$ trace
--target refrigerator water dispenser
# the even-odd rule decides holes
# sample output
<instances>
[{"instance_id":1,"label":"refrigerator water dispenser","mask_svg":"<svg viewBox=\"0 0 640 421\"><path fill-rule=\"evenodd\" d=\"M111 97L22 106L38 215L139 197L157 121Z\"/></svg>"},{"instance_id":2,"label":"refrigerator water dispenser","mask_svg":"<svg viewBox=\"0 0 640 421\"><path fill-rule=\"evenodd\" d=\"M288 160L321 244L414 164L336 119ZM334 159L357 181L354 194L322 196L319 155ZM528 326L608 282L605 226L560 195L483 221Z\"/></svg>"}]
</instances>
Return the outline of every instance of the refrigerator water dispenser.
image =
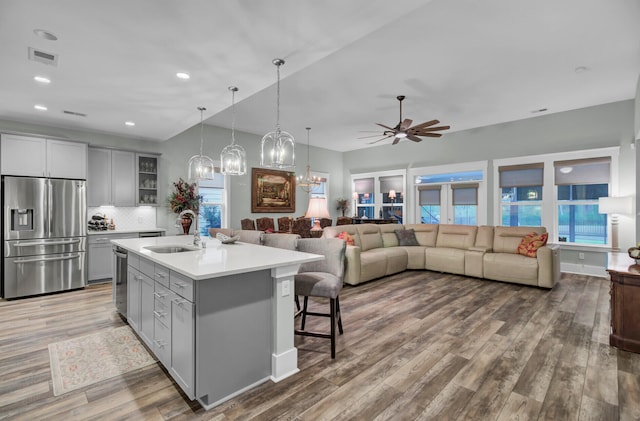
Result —
<instances>
[{"instance_id":1,"label":"refrigerator water dispenser","mask_svg":"<svg viewBox=\"0 0 640 421\"><path fill-rule=\"evenodd\" d=\"M33 230L33 209L11 209L11 231L24 231Z\"/></svg>"}]
</instances>

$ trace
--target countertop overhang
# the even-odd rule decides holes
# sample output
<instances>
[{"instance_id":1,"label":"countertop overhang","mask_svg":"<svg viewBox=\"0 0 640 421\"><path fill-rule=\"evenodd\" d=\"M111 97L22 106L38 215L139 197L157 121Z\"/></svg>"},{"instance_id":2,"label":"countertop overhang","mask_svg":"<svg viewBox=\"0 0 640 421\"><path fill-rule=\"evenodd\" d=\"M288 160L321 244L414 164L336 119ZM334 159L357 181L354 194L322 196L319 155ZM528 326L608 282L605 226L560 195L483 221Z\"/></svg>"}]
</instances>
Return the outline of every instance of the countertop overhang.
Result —
<instances>
[{"instance_id":1,"label":"countertop overhang","mask_svg":"<svg viewBox=\"0 0 640 421\"><path fill-rule=\"evenodd\" d=\"M322 260L325 256L295 251L240 242L232 244L223 244L217 239L205 237L201 239L206 247L191 251L176 253L157 253L145 248L151 246L193 246L193 236L173 236L125 239L113 239L111 243L150 260L163 266L195 280L200 280L293 265Z\"/></svg>"}]
</instances>

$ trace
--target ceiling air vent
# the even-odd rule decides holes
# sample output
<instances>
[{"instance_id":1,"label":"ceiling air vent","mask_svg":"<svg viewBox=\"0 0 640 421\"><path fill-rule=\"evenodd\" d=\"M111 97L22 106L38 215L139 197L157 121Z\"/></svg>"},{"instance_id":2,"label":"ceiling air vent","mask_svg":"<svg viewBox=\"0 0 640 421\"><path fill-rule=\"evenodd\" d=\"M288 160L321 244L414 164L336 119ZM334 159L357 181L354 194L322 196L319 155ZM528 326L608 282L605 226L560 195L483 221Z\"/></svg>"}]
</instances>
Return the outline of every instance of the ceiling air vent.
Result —
<instances>
[{"instance_id":1,"label":"ceiling air vent","mask_svg":"<svg viewBox=\"0 0 640 421\"><path fill-rule=\"evenodd\" d=\"M34 49L33 47L29 47L28 50L29 55L29 59L35 61L48 65L57 66L58 60L58 55L56 54L48 53L41 50Z\"/></svg>"},{"instance_id":2,"label":"ceiling air vent","mask_svg":"<svg viewBox=\"0 0 640 421\"><path fill-rule=\"evenodd\" d=\"M83 117L87 117L87 114L65 110L63 110L63 113L76 116Z\"/></svg>"}]
</instances>

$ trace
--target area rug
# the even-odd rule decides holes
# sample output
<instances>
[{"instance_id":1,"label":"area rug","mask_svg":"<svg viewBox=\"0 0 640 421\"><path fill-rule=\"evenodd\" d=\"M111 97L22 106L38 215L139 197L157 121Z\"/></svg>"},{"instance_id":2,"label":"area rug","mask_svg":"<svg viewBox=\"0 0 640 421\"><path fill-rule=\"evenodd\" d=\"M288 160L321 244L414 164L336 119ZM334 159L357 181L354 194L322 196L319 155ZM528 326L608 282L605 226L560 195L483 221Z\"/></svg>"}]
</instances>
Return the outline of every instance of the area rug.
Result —
<instances>
[{"instance_id":1,"label":"area rug","mask_svg":"<svg viewBox=\"0 0 640 421\"><path fill-rule=\"evenodd\" d=\"M53 385L54 397L107 379L115 377L136 369L152 364L156 361L141 343L128 325L92 334L48 345Z\"/></svg>"}]
</instances>

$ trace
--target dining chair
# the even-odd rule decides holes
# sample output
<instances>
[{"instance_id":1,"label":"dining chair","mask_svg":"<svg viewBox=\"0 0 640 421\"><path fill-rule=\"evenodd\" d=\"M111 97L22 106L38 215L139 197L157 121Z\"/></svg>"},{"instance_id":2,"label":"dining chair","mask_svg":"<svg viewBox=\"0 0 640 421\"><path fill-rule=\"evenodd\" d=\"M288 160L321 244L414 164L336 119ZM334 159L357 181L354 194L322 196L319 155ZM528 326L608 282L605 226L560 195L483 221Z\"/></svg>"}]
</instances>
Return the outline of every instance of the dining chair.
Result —
<instances>
[{"instance_id":1,"label":"dining chair","mask_svg":"<svg viewBox=\"0 0 640 421\"><path fill-rule=\"evenodd\" d=\"M278 232L289 232L290 234L292 227L292 219L289 217L284 216L286 217L281 217L277 219L278 225Z\"/></svg>"},{"instance_id":2,"label":"dining chair","mask_svg":"<svg viewBox=\"0 0 640 421\"><path fill-rule=\"evenodd\" d=\"M273 232L275 231L275 227L274 220L272 217L263 217L261 218L257 218L256 221L256 226L258 231L262 231L265 232L269 231Z\"/></svg>"},{"instance_id":3,"label":"dining chair","mask_svg":"<svg viewBox=\"0 0 640 421\"><path fill-rule=\"evenodd\" d=\"M320 227L323 228L330 226L332 226L333 221L332 220L331 218L320 218Z\"/></svg>"},{"instance_id":4,"label":"dining chair","mask_svg":"<svg viewBox=\"0 0 640 421\"><path fill-rule=\"evenodd\" d=\"M293 221L292 233L300 235L303 238L311 238L311 219L302 217Z\"/></svg>"},{"instance_id":5,"label":"dining chair","mask_svg":"<svg viewBox=\"0 0 640 421\"><path fill-rule=\"evenodd\" d=\"M241 220L241 229L244 230L255 230L256 228L254 220L249 218L245 218Z\"/></svg>"}]
</instances>

